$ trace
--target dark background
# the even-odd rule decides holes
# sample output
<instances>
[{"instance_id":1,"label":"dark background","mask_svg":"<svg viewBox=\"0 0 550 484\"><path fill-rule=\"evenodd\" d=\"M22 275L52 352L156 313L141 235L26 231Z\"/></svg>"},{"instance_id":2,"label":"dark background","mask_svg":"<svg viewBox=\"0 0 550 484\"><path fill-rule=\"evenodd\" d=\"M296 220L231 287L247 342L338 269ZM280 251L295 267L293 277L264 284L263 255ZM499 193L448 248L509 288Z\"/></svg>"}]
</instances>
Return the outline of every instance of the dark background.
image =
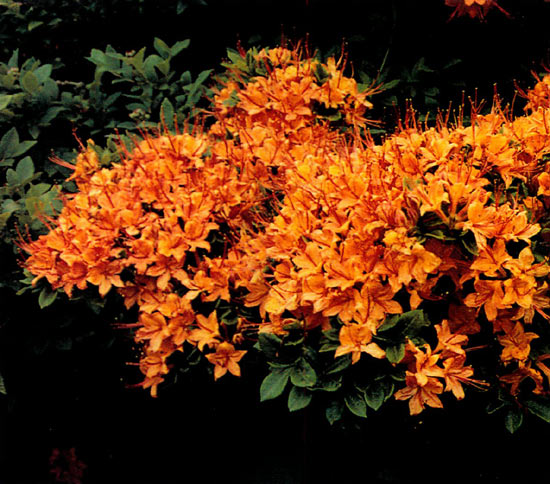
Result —
<instances>
[{"instance_id":1,"label":"dark background","mask_svg":"<svg viewBox=\"0 0 550 484\"><path fill-rule=\"evenodd\" d=\"M250 367L240 380L229 375L215 383L204 374L182 375L176 384L160 391L159 399L152 399L146 391L126 387L139 381L138 369L125 363L136 360L130 335L111 327L116 308L108 306L97 314L80 302L60 303L40 312L35 296L26 294L17 298L8 288L0 288L0 371L4 378L8 396L0 395L0 483L49 483L48 460L53 448L74 448L87 467L83 483L281 483L458 482L512 480L523 483L548 482L546 441L550 435L550 426L530 418L514 436L507 432L500 417L486 415L474 391L462 402L445 401L445 410L427 410L418 418L409 417L406 403L398 402L370 415L358 429L351 421L331 428L315 404L304 412L289 414L284 400L259 404L259 386L264 370ZM413 83L401 82L395 93L401 106L415 87L414 105L426 109L421 90L437 86L440 106L460 102L463 93L491 99L495 82L504 99L513 99L516 79L523 88L532 84L531 69L539 72L548 61L550 6L542 1L499 1L512 17L508 18L495 9L489 13L486 22L462 18L447 22L451 11L442 0L379 0L207 1L208 5L190 5L182 15L169 15L168 1L138 1L141 11L122 2L104 2L102 11L88 14L75 5L72 10L57 13L66 20L53 29L47 41L31 33L18 41L22 53L46 60L62 59L65 78L90 79L94 67L84 59L92 49L112 45L119 51L137 50L159 36L169 44L190 37L192 46L179 60L195 73L218 66L228 46L276 45L283 33L291 41L308 36L310 44L323 52L338 51L344 40L355 68L376 73L386 55L387 80L401 78L422 56L433 71ZM0 260L2 271L15 271L14 263ZM442 67L456 58L462 61L443 73Z\"/></svg>"}]
</instances>

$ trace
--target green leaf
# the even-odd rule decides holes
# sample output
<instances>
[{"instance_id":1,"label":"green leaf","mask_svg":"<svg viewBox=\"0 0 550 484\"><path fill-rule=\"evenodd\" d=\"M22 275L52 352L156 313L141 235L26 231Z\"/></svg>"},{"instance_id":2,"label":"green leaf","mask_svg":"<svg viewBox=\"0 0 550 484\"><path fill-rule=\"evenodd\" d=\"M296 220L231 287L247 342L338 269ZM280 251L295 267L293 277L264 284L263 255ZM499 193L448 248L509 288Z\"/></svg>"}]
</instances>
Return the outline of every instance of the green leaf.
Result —
<instances>
[{"instance_id":1,"label":"green leaf","mask_svg":"<svg viewBox=\"0 0 550 484\"><path fill-rule=\"evenodd\" d=\"M16 171L20 184L30 179L34 174L34 165L30 157L26 157L19 161L16 167Z\"/></svg>"},{"instance_id":2,"label":"green leaf","mask_svg":"<svg viewBox=\"0 0 550 484\"><path fill-rule=\"evenodd\" d=\"M158 76L154 69L158 64L158 63L163 61L163 59L157 55L153 54L153 55L148 56L146 60L144 61L143 66L144 74L147 80L154 82L158 80Z\"/></svg>"},{"instance_id":3,"label":"green leaf","mask_svg":"<svg viewBox=\"0 0 550 484\"><path fill-rule=\"evenodd\" d=\"M13 127L5 133L2 137L0 141L0 158L9 158L13 157L12 153L15 151L19 144L19 136L15 127Z\"/></svg>"},{"instance_id":4,"label":"green leaf","mask_svg":"<svg viewBox=\"0 0 550 484\"><path fill-rule=\"evenodd\" d=\"M186 40L176 42L170 49L170 52L172 56L173 57L180 53L180 52L188 47L190 43L190 39L184 39Z\"/></svg>"},{"instance_id":5,"label":"green leaf","mask_svg":"<svg viewBox=\"0 0 550 484\"><path fill-rule=\"evenodd\" d=\"M419 332L422 327L426 327L430 325L430 323L425 314L423 310L413 310L400 315L398 323L399 325L404 324L403 331L403 335L410 337L415 336Z\"/></svg>"},{"instance_id":6,"label":"green leaf","mask_svg":"<svg viewBox=\"0 0 550 484\"><path fill-rule=\"evenodd\" d=\"M0 111L5 109L10 103L12 98L12 95L4 94L0 94Z\"/></svg>"},{"instance_id":7,"label":"green leaf","mask_svg":"<svg viewBox=\"0 0 550 484\"><path fill-rule=\"evenodd\" d=\"M351 354L347 354L336 358L335 357L335 361L331 365L327 367L324 373L328 375L340 372L348 368L351 364Z\"/></svg>"},{"instance_id":8,"label":"green leaf","mask_svg":"<svg viewBox=\"0 0 550 484\"><path fill-rule=\"evenodd\" d=\"M171 55L171 48L162 40L156 37L154 39L154 47L158 54L165 59L168 59Z\"/></svg>"},{"instance_id":9,"label":"green leaf","mask_svg":"<svg viewBox=\"0 0 550 484\"><path fill-rule=\"evenodd\" d=\"M526 406L530 412L543 420L550 423L550 399L533 395L529 399L525 401Z\"/></svg>"},{"instance_id":10,"label":"green leaf","mask_svg":"<svg viewBox=\"0 0 550 484\"><path fill-rule=\"evenodd\" d=\"M42 309L52 304L55 300L57 296L57 291L52 291L50 288L44 287L41 291L39 295L38 302L41 309Z\"/></svg>"},{"instance_id":11,"label":"green leaf","mask_svg":"<svg viewBox=\"0 0 550 484\"><path fill-rule=\"evenodd\" d=\"M381 87L384 91L387 90L391 89L395 87L400 83L400 79L394 79L394 80L386 82L383 83Z\"/></svg>"},{"instance_id":12,"label":"green leaf","mask_svg":"<svg viewBox=\"0 0 550 484\"><path fill-rule=\"evenodd\" d=\"M284 369L273 369L264 379L260 387L260 401L264 401L274 399L282 394L288 381L290 373L289 367Z\"/></svg>"},{"instance_id":13,"label":"green leaf","mask_svg":"<svg viewBox=\"0 0 550 484\"><path fill-rule=\"evenodd\" d=\"M164 59L156 65L157 69L165 76L167 76L170 71L170 59Z\"/></svg>"},{"instance_id":14,"label":"green leaf","mask_svg":"<svg viewBox=\"0 0 550 484\"><path fill-rule=\"evenodd\" d=\"M272 333L263 332L259 334L258 342L259 340L260 349L268 359L275 359L278 355L278 353L281 347L282 341L278 336Z\"/></svg>"},{"instance_id":15,"label":"green leaf","mask_svg":"<svg viewBox=\"0 0 550 484\"><path fill-rule=\"evenodd\" d=\"M291 368L290 375L291 381L295 386L302 387L309 387L314 386L317 381L317 377L316 373L314 369L305 358L299 358L296 362Z\"/></svg>"},{"instance_id":16,"label":"green leaf","mask_svg":"<svg viewBox=\"0 0 550 484\"><path fill-rule=\"evenodd\" d=\"M23 89L27 92L31 94L36 92L40 86L38 79L34 73L30 71L24 73L20 79L20 84Z\"/></svg>"},{"instance_id":17,"label":"green leaf","mask_svg":"<svg viewBox=\"0 0 550 484\"><path fill-rule=\"evenodd\" d=\"M20 142L11 154L11 156L15 158L21 156L37 143L37 141L22 141L24 142Z\"/></svg>"},{"instance_id":18,"label":"green leaf","mask_svg":"<svg viewBox=\"0 0 550 484\"><path fill-rule=\"evenodd\" d=\"M18 67L19 63L19 49L15 49L12 55L8 61L7 66L9 68L14 68Z\"/></svg>"},{"instance_id":19,"label":"green leaf","mask_svg":"<svg viewBox=\"0 0 550 484\"><path fill-rule=\"evenodd\" d=\"M174 107L168 98L164 98L160 108L160 119L164 121L169 131L174 131L175 125L174 127L175 122L174 115Z\"/></svg>"},{"instance_id":20,"label":"green leaf","mask_svg":"<svg viewBox=\"0 0 550 484\"><path fill-rule=\"evenodd\" d=\"M209 77L213 70L212 69L208 69L200 72L196 79L194 84L198 86L199 84L203 84L205 80Z\"/></svg>"},{"instance_id":21,"label":"green leaf","mask_svg":"<svg viewBox=\"0 0 550 484\"><path fill-rule=\"evenodd\" d=\"M180 77L180 82L185 85L190 84L191 84L192 80L191 74L190 71L185 71Z\"/></svg>"},{"instance_id":22,"label":"green leaf","mask_svg":"<svg viewBox=\"0 0 550 484\"><path fill-rule=\"evenodd\" d=\"M1 374L0 375L0 394L2 394L6 395L7 393L4 380Z\"/></svg>"},{"instance_id":23,"label":"green leaf","mask_svg":"<svg viewBox=\"0 0 550 484\"><path fill-rule=\"evenodd\" d=\"M516 432L521 426L523 422L523 415L519 408L515 407L511 407L508 411L505 417L505 425L507 430L512 434Z\"/></svg>"},{"instance_id":24,"label":"green leaf","mask_svg":"<svg viewBox=\"0 0 550 484\"><path fill-rule=\"evenodd\" d=\"M0 213L0 229L2 229L6 226L9 219L11 215L11 212L3 212L5 213Z\"/></svg>"},{"instance_id":25,"label":"green leaf","mask_svg":"<svg viewBox=\"0 0 550 484\"><path fill-rule=\"evenodd\" d=\"M377 333L383 332L388 330L396 326L399 320L399 315L394 315L387 317L382 325L378 328Z\"/></svg>"},{"instance_id":26,"label":"green leaf","mask_svg":"<svg viewBox=\"0 0 550 484\"><path fill-rule=\"evenodd\" d=\"M32 21L28 23L27 28L28 31L31 31L40 26L44 24L43 23L42 21Z\"/></svg>"},{"instance_id":27,"label":"green leaf","mask_svg":"<svg viewBox=\"0 0 550 484\"><path fill-rule=\"evenodd\" d=\"M313 390L319 390L327 392L334 392L341 388L342 384L342 379L343 381L342 375L332 375L327 377L321 376L318 380Z\"/></svg>"},{"instance_id":28,"label":"green leaf","mask_svg":"<svg viewBox=\"0 0 550 484\"><path fill-rule=\"evenodd\" d=\"M183 13L186 10L187 6L187 5L183 3L183 1L179 0L181 1L178 1L176 9L176 14L179 15Z\"/></svg>"},{"instance_id":29,"label":"green leaf","mask_svg":"<svg viewBox=\"0 0 550 484\"><path fill-rule=\"evenodd\" d=\"M237 91L233 90L227 99L222 102L223 105L229 107L234 107L238 105L240 101Z\"/></svg>"},{"instance_id":30,"label":"green leaf","mask_svg":"<svg viewBox=\"0 0 550 484\"><path fill-rule=\"evenodd\" d=\"M50 64L46 64L39 67L33 71L33 73L36 77L39 83L43 83L49 78L50 78L52 71L52 65Z\"/></svg>"},{"instance_id":31,"label":"green leaf","mask_svg":"<svg viewBox=\"0 0 550 484\"><path fill-rule=\"evenodd\" d=\"M328 80L330 76L329 75L328 73L321 64L317 64L314 73L316 79L319 84L324 84L324 82Z\"/></svg>"},{"instance_id":32,"label":"green leaf","mask_svg":"<svg viewBox=\"0 0 550 484\"><path fill-rule=\"evenodd\" d=\"M306 389L294 386L289 393L288 402L288 408L290 412L298 411L308 406L312 399L312 393Z\"/></svg>"},{"instance_id":33,"label":"green leaf","mask_svg":"<svg viewBox=\"0 0 550 484\"><path fill-rule=\"evenodd\" d=\"M8 186L13 187L19 185L19 179L17 175L16 171L10 168L6 172L6 179Z\"/></svg>"},{"instance_id":34,"label":"green leaf","mask_svg":"<svg viewBox=\"0 0 550 484\"><path fill-rule=\"evenodd\" d=\"M364 395L361 392L355 391L345 396L344 400L347 407L353 414L359 417L366 418L367 416L367 406Z\"/></svg>"},{"instance_id":35,"label":"green leaf","mask_svg":"<svg viewBox=\"0 0 550 484\"><path fill-rule=\"evenodd\" d=\"M332 400L328 405L325 410L325 415L330 425L333 425L334 423L342 418L344 410L344 405L342 401L338 400Z\"/></svg>"},{"instance_id":36,"label":"green leaf","mask_svg":"<svg viewBox=\"0 0 550 484\"><path fill-rule=\"evenodd\" d=\"M11 213L20 209L21 208L19 204L13 200L11 199L7 199L5 200L4 200L1 206L1 212L4 213Z\"/></svg>"},{"instance_id":37,"label":"green leaf","mask_svg":"<svg viewBox=\"0 0 550 484\"><path fill-rule=\"evenodd\" d=\"M462 246L466 251L472 255L477 256L479 255L479 250L474 236L471 231L467 231L460 234L459 240Z\"/></svg>"},{"instance_id":38,"label":"green leaf","mask_svg":"<svg viewBox=\"0 0 550 484\"><path fill-rule=\"evenodd\" d=\"M380 408L386 399L386 390L382 381L377 381L379 382L374 382L367 386L365 393L365 398L367 405L376 411Z\"/></svg>"},{"instance_id":39,"label":"green leaf","mask_svg":"<svg viewBox=\"0 0 550 484\"><path fill-rule=\"evenodd\" d=\"M404 358L405 354L405 343L400 343L400 344L392 346L387 347L385 351L386 351L386 357L390 363L394 364L400 362Z\"/></svg>"},{"instance_id":40,"label":"green leaf","mask_svg":"<svg viewBox=\"0 0 550 484\"><path fill-rule=\"evenodd\" d=\"M496 402L491 402L487 405L486 410L487 414L492 414L496 412L502 408L506 406L506 403L501 401L494 401Z\"/></svg>"}]
</instances>

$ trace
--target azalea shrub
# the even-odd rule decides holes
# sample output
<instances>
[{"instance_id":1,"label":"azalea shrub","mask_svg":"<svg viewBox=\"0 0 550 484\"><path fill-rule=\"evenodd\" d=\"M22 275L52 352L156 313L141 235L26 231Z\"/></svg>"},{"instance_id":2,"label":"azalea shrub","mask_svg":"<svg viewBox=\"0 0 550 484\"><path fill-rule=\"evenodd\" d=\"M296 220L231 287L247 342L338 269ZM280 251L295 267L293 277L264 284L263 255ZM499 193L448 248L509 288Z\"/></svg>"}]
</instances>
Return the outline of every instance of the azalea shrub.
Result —
<instances>
[{"instance_id":1,"label":"azalea shrub","mask_svg":"<svg viewBox=\"0 0 550 484\"><path fill-rule=\"evenodd\" d=\"M230 374L247 378L247 365L264 365L259 397L265 401L285 395L291 412L318 400L331 424L347 415L361 417L388 404L407 403L411 416L476 393L485 397L489 412L501 412L510 431L518 429L527 411L550 422L550 328L549 315L550 182L549 85L545 77L529 92L524 116L513 116L496 98L489 113L482 115L473 103L469 123L441 115L433 126L424 125L410 112L395 133L375 142L368 129L376 124L367 116L380 87L358 83L346 73L346 55L323 62L303 48L279 48L231 52L212 92L210 112L179 129L178 123L135 139L133 148L122 146L121 161L104 167L91 140L72 164L56 161L71 169L77 192L62 194L63 206L57 217L46 220L50 232L33 241L23 235L20 244L27 255L23 263L35 287L48 287L72 296L94 285L102 297L120 297L134 321L117 324L132 331L141 348L136 362L143 376L139 385L155 396L173 380L174 369L207 368L215 380Z\"/></svg>"}]
</instances>

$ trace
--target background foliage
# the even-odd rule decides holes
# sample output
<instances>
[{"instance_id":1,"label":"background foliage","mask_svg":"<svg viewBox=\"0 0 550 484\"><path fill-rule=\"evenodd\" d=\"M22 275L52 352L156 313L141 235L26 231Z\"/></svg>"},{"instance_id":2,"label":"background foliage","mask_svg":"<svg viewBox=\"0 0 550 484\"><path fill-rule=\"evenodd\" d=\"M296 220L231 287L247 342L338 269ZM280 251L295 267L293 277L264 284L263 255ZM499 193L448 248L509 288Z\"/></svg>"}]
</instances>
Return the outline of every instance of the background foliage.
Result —
<instances>
[{"instance_id":1,"label":"background foliage","mask_svg":"<svg viewBox=\"0 0 550 484\"><path fill-rule=\"evenodd\" d=\"M42 217L59 209L58 189L75 190L64 181L69 170L51 161L52 156L72 162L81 143L92 137L104 165L116 159L115 131L124 139L142 127L156 125L163 115L166 123L191 119L208 105L209 87L228 48L276 45L283 34L290 39L309 38L309 43L324 54L339 53L344 42L358 80L368 85L373 80L384 81L386 89L379 97L371 117L385 121L378 133L391 132L409 98L420 113L427 114L469 96L491 99L495 82L503 99L514 99L515 79L522 88L532 84L531 71L541 72L549 57L550 40L546 28L550 7L541 0L500 1L512 18L492 12L484 23L463 18L447 23L450 11L441 1L377 0L355 0L263 1L261 6L250 0L114 0L110 1L0 0L0 303L0 396L3 413L0 431L0 476L6 482L46 482L53 479L48 461L53 449L74 449L87 466L84 482L180 482L193 466L207 465L206 449L224 443L218 455L220 475L236 482L319 481L321 475L344 482L357 476L357 470L341 463L369 457L373 464L360 472L386 483L449 473L443 458L468 446L467 465L453 470L465 479L540 478L542 469L519 462L536 462L544 449L524 444L550 432L529 423L512 438L499 422L479 413L473 401L459 411L410 419L405 408L384 410L364 424L363 432L353 433L351 420L332 430L312 408L289 416L279 399L258 405L258 384L263 374L213 383L200 375L178 374L176 384L158 400L125 387L136 381L135 369L125 364L132 359L132 341L125 332L113 330L112 321L132 320L132 315L121 314L117 300L101 301L92 291L71 302L41 285L29 292L17 258L18 229L36 236L45 230ZM182 463L181 448L170 442L177 435L187 456ZM431 468L412 465L430 455ZM513 468L500 468L497 462L518 462ZM444 452L439 443L449 444Z\"/></svg>"}]
</instances>

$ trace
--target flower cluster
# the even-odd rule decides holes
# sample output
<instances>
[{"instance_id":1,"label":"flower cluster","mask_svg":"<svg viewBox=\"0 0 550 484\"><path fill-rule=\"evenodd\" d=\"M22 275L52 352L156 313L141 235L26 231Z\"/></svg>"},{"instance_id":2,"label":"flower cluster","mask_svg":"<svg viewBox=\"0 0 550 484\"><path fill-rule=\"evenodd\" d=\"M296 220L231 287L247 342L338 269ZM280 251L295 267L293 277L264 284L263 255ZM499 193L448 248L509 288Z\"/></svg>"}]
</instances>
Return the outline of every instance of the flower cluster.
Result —
<instances>
[{"instance_id":1,"label":"flower cluster","mask_svg":"<svg viewBox=\"0 0 550 484\"><path fill-rule=\"evenodd\" d=\"M312 59L302 60L297 50L274 49L258 53L256 61L270 70L266 77L258 77L244 85L230 79L216 94L214 108L217 121L206 133L197 128L194 133L148 136L113 167L101 167L92 144L79 155L71 178L79 188L77 194L65 194L64 207L48 234L22 246L31 255L24 264L38 279L45 278L54 289L61 288L71 297L75 287L82 290L92 283L104 297L114 286L123 297L127 308L137 305L140 311L135 339L145 345L139 367L145 376L143 387L151 387L153 395L168 370L167 358L188 343L197 347L215 367L216 379L226 373L240 374L239 361L247 351L234 348L242 340L241 329L248 323L237 315L230 321L220 321L218 307L240 300L239 287L250 282L250 267L257 268L264 262L257 256L248 260L235 244L257 220L284 184L286 170L293 167L293 155L321 138L330 144L339 136L315 118L318 105L338 109L349 123L362 122L365 110L371 106L367 99L368 92L360 92L355 81L343 75L342 68L331 58L326 65ZM236 323L236 329L228 330L227 326Z\"/></svg>"},{"instance_id":2,"label":"flower cluster","mask_svg":"<svg viewBox=\"0 0 550 484\"><path fill-rule=\"evenodd\" d=\"M508 16L509 14L498 4L496 0L445 0L445 5L456 8L451 15L451 19L455 16L462 16L467 15L472 18L478 18L482 20L484 19L487 13L491 8L495 7Z\"/></svg>"},{"instance_id":3,"label":"flower cluster","mask_svg":"<svg viewBox=\"0 0 550 484\"><path fill-rule=\"evenodd\" d=\"M550 163L550 109L532 98L526 115L512 118L495 103L490 114L480 115L473 108L471 125L439 121L435 127L422 127L411 117L379 144L367 135L365 113L374 90L362 92L357 83L343 74L343 59L322 62L281 47L242 55L244 67L234 66L214 93L211 127L175 135L148 136L111 168L100 167L92 146L79 155L73 176L80 192L66 196L64 207L48 234L23 246L30 255L24 264L34 274L68 293L95 284L103 296L114 286L129 307L140 308L135 339L144 345L140 366L153 395L169 371L171 354L194 346L214 367L215 379L228 372L240 376L240 362L262 334L283 345L269 352L273 374L291 381L306 402L310 391L321 389L321 375L337 371L318 368L315 351L332 351L332 361L348 361L351 366L401 372L402 388L393 395L399 400L409 400L411 414L418 414L425 406L442 407L439 395L445 391L462 400L465 384L502 389L516 399L530 379L534 394L550 395L547 345L550 334L546 312L550 305L547 252L550 247ZM489 363L478 367L469 362L469 352L477 349ZM293 360L285 357L284 341L303 348ZM347 387L331 379L329 391ZM352 398L345 397L347 405L359 412Z\"/></svg>"}]
</instances>

